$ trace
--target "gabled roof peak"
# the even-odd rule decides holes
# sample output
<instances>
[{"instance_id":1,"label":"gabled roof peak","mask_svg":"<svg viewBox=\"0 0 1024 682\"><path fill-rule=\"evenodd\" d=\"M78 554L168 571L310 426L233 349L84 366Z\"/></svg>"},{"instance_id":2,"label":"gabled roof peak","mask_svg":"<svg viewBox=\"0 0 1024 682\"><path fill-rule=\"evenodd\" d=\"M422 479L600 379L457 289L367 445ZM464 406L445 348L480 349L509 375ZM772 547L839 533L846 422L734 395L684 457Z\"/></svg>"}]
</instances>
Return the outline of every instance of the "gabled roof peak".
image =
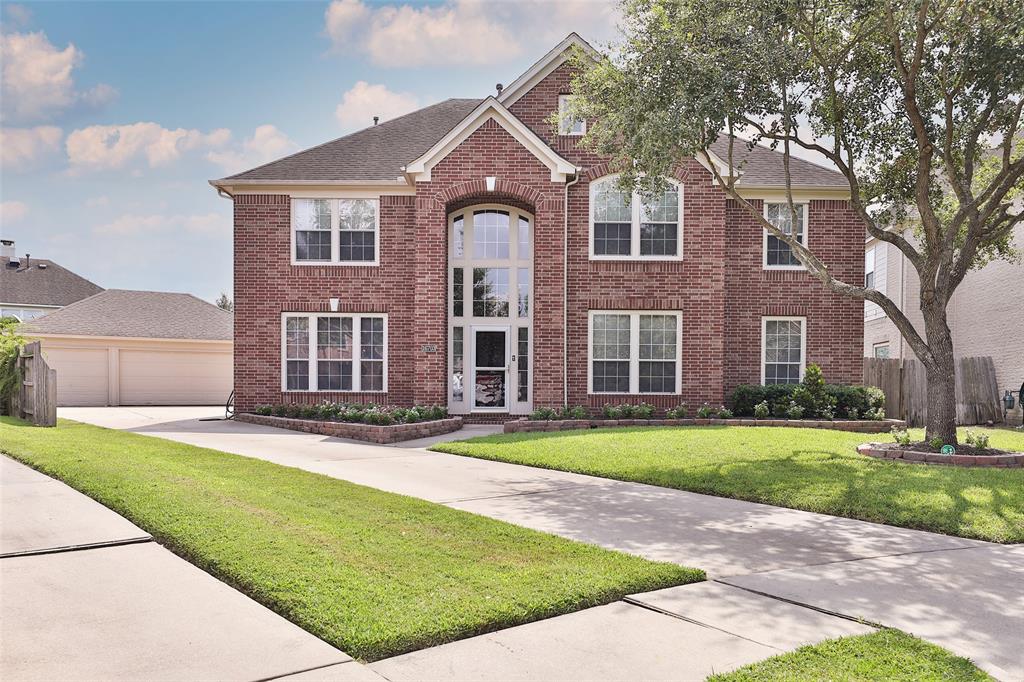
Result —
<instances>
[{"instance_id":1,"label":"gabled roof peak","mask_svg":"<svg viewBox=\"0 0 1024 682\"><path fill-rule=\"evenodd\" d=\"M598 54L593 46L575 32L572 32L513 82L502 90L501 95L496 99L506 106L511 106L536 84L565 62L571 49L575 47L582 49L596 59Z\"/></svg>"}]
</instances>

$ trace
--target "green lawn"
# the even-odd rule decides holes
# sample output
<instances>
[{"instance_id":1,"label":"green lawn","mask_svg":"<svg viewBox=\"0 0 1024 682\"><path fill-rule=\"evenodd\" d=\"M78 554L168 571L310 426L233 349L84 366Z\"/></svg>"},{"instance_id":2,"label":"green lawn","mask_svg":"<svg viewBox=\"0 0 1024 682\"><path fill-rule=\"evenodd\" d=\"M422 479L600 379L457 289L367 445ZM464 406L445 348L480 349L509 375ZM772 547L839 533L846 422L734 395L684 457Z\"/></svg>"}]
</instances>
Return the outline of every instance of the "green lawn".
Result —
<instances>
[{"instance_id":1,"label":"green lawn","mask_svg":"<svg viewBox=\"0 0 1024 682\"><path fill-rule=\"evenodd\" d=\"M882 630L873 634L829 640L770 658L744 667L732 672L709 677L708 682L859 682L882 680L894 682L941 681L945 682L992 681L991 677L964 658L958 657L946 650L896 630Z\"/></svg>"},{"instance_id":2,"label":"green lawn","mask_svg":"<svg viewBox=\"0 0 1024 682\"><path fill-rule=\"evenodd\" d=\"M0 419L0 450L45 473L58 478L132 520L168 548L354 657L371 660L617 600L625 595L704 579L703 572L606 550L434 504L271 463L164 440L62 420L56 428L36 428L6 417Z\"/></svg>"},{"instance_id":3,"label":"green lawn","mask_svg":"<svg viewBox=\"0 0 1024 682\"><path fill-rule=\"evenodd\" d=\"M902 463L869 458L855 453L855 445L870 440L891 440L888 435L869 435L820 429L709 426L705 427L644 427L498 435L440 444L432 449L456 454L549 468L655 485L967 537L1007 543L1024 541L1024 469L979 469ZM1005 429L977 429L991 434L991 447L1024 452L1024 433Z\"/></svg>"}]
</instances>

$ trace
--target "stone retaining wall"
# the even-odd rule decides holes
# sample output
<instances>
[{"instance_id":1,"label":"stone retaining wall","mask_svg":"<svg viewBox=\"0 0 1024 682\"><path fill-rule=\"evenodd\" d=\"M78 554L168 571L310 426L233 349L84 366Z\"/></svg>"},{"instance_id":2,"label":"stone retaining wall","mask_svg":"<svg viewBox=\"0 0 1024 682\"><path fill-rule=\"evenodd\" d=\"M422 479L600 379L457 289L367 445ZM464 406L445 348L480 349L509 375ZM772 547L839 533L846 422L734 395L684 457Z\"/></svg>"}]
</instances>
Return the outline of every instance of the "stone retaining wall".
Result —
<instances>
[{"instance_id":1,"label":"stone retaining wall","mask_svg":"<svg viewBox=\"0 0 1024 682\"><path fill-rule=\"evenodd\" d=\"M867 443L858 446L857 450L860 454L876 458L898 460L917 463L948 465L970 467L990 467L1009 468L1024 467L1024 453L1016 453L1004 455L946 455L939 453L898 449L892 447L888 444Z\"/></svg>"},{"instance_id":2,"label":"stone retaining wall","mask_svg":"<svg viewBox=\"0 0 1024 682\"><path fill-rule=\"evenodd\" d=\"M613 427L636 426L693 426L714 425L737 426L768 426L830 429L866 433L878 433L887 432L894 428L906 428L905 421L891 419L879 421L857 420L794 420L741 418L721 419L631 419L535 420L523 419L505 422L504 433L558 431Z\"/></svg>"},{"instance_id":3,"label":"stone retaining wall","mask_svg":"<svg viewBox=\"0 0 1024 682\"><path fill-rule=\"evenodd\" d=\"M366 441L381 444L386 444L440 435L456 431L462 428L463 423L461 417L453 417L437 420L406 424L383 426L354 423L298 419L258 415L250 413L239 413L234 417L238 421L336 437Z\"/></svg>"}]
</instances>

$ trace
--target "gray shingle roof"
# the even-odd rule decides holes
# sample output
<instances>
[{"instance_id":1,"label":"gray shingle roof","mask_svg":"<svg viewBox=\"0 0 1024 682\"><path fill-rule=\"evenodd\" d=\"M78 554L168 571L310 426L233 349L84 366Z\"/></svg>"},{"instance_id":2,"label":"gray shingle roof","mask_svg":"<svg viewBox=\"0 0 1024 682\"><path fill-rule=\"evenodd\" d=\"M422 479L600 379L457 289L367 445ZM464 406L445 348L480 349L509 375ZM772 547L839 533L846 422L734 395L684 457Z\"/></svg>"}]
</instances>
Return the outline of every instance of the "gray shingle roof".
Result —
<instances>
[{"instance_id":1,"label":"gray shingle roof","mask_svg":"<svg viewBox=\"0 0 1024 682\"><path fill-rule=\"evenodd\" d=\"M450 99L397 118L215 182L225 184L255 182L318 183L393 181L401 175L401 168L419 157L473 111L483 101L479 99ZM742 163L743 175L739 184L744 187L784 187L785 179L781 153L758 145L749 151L741 141L733 150L736 164ZM837 171L794 157L791 161L792 186L797 187L822 187L849 188L846 179ZM725 160L727 153L726 138L721 138L712 145L712 150Z\"/></svg>"},{"instance_id":2,"label":"gray shingle roof","mask_svg":"<svg viewBox=\"0 0 1024 682\"><path fill-rule=\"evenodd\" d=\"M737 185L744 187L785 187L785 173L782 153L757 144L748 150L746 141L737 139L733 149L733 162L743 173ZM790 174L792 187L834 187L838 189L849 189L848 180L838 171L821 166L806 160L791 156L790 161ZM711 145L711 151L720 157L723 161L728 162L728 136L722 136Z\"/></svg>"},{"instance_id":3,"label":"gray shingle roof","mask_svg":"<svg viewBox=\"0 0 1024 682\"><path fill-rule=\"evenodd\" d=\"M444 101L241 173L224 178L222 182L254 180L263 181L274 180L296 182L393 181L402 174L401 167L418 158L476 108L482 99L449 99Z\"/></svg>"},{"instance_id":4,"label":"gray shingle roof","mask_svg":"<svg viewBox=\"0 0 1024 682\"><path fill-rule=\"evenodd\" d=\"M10 264L10 258L0 256L0 303L28 304L56 306L65 306L103 291L101 287L86 279L47 259L21 259L21 265L17 267Z\"/></svg>"},{"instance_id":5,"label":"gray shingle roof","mask_svg":"<svg viewBox=\"0 0 1024 682\"><path fill-rule=\"evenodd\" d=\"M41 334L205 340L232 340L233 314L189 294L111 289L100 293L38 318L22 326L21 330L24 335Z\"/></svg>"}]
</instances>

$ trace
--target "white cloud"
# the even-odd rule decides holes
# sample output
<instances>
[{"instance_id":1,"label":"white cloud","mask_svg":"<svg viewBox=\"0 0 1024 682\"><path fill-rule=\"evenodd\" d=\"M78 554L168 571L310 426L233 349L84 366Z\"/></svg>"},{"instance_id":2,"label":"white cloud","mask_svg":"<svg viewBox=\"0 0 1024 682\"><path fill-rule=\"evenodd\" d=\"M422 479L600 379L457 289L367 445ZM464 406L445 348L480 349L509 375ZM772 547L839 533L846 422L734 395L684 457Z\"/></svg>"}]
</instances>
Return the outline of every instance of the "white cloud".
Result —
<instances>
[{"instance_id":1,"label":"white cloud","mask_svg":"<svg viewBox=\"0 0 1024 682\"><path fill-rule=\"evenodd\" d=\"M5 225L10 225L23 219L29 213L29 206L23 202L11 200L0 202L0 224Z\"/></svg>"},{"instance_id":2,"label":"white cloud","mask_svg":"<svg viewBox=\"0 0 1024 682\"><path fill-rule=\"evenodd\" d=\"M39 126L31 128L0 128L0 159L4 167L12 169L24 169L47 155L58 151L63 134L60 128L53 126Z\"/></svg>"},{"instance_id":3,"label":"white cloud","mask_svg":"<svg viewBox=\"0 0 1024 682\"><path fill-rule=\"evenodd\" d=\"M195 234L208 234L230 230L231 224L230 218L220 213L207 213L209 214L180 215L151 214L147 215L125 214L110 222L93 228L94 234L106 236L131 236L184 231Z\"/></svg>"},{"instance_id":4,"label":"white cloud","mask_svg":"<svg viewBox=\"0 0 1024 682\"><path fill-rule=\"evenodd\" d=\"M375 64L390 67L402 67L432 65L483 65L498 64L513 58L536 52L538 56L575 30L589 40L604 41L616 34L617 0L521 0L514 2L484 2L480 0L449 0L443 4L420 6L405 4L369 4L361 0L333 0L325 12L325 31L337 52L365 52Z\"/></svg>"},{"instance_id":5,"label":"white cloud","mask_svg":"<svg viewBox=\"0 0 1024 682\"><path fill-rule=\"evenodd\" d=\"M184 152L222 147L230 141L231 133L226 129L217 129L207 133L192 129L167 129L154 122L140 122L126 125L96 125L74 131L68 135L66 143L67 156L72 170L93 169L99 170L123 168L145 159L149 167L156 167L178 160Z\"/></svg>"},{"instance_id":6,"label":"white cloud","mask_svg":"<svg viewBox=\"0 0 1024 682\"><path fill-rule=\"evenodd\" d=\"M273 125L265 124L256 128L253 135L245 139L239 147L218 151L212 151L207 154L207 159L220 166L227 172L239 172L265 163L289 154L297 149L297 144Z\"/></svg>"},{"instance_id":7,"label":"white cloud","mask_svg":"<svg viewBox=\"0 0 1024 682\"><path fill-rule=\"evenodd\" d=\"M342 128L347 130L364 128L372 124L373 116L379 116L381 122L394 118L419 108L419 100L415 95L395 92L380 84L370 84L365 81L358 81L352 88L344 93L335 113L337 119Z\"/></svg>"},{"instance_id":8,"label":"white cloud","mask_svg":"<svg viewBox=\"0 0 1024 682\"><path fill-rule=\"evenodd\" d=\"M10 120L26 121L50 118L80 101L89 106L104 104L116 96L116 90L109 85L101 84L84 93L75 90L73 72L82 62L84 54L71 43L61 50L51 43L43 32L17 33L0 33L0 60L2 64L2 90L4 115Z\"/></svg>"}]
</instances>

